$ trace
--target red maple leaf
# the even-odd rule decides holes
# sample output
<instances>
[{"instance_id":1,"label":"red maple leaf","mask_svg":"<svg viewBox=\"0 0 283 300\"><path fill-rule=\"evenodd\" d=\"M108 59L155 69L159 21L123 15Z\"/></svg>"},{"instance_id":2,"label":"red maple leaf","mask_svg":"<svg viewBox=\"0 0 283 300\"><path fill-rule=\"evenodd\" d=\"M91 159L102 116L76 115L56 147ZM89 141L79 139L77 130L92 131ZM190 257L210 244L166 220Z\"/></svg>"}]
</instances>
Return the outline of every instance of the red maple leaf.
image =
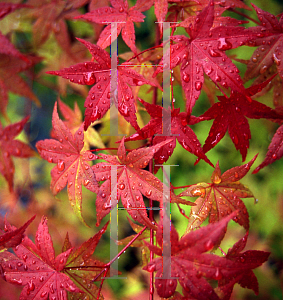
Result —
<instances>
[{"instance_id":1,"label":"red maple leaf","mask_svg":"<svg viewBox=\"0 0 283 300\"><path fill-rule=\"evenodd\" d=\"M35 0L29 0L25 3L30 6L31 10L26 15L30 17L35 20L33 27L33 41L36 48L41 46L42 44L46 42L51 33L53 32L55 37L62 49L68 53L71 46L70 38L68 33L68 29L65 20L69 20L80 14L77 9L85 5L90 0L65 0L67 1L55 0L50 2L49 0L43 0L39 1Z\"/></svg>"},{"instance_id":2,"label":"red maple leaf","mask_svg":"<svg viewBox=\"0 0 283 300\"><path fill-rule=\"evenodd\" d=\"M88 295L89 299L97 299L99 289L94 283L94 281L99 281L103 275L106 276L103 272L101 276L98 276L105 264L102 262L92 257L97 245L99 242L103 234L106 230L109 222L107 222L100 231L76 249L73 248L62 271L70 278L73 280L83 293L80 293L73 295L79 299L86 298ZM72 247L67 234L62 251L63 252L67 251ZM100 300L104 299L101 295L99 299Z\"/></svg>"},{"instance_id":3,"label":"red maple leaf","mask_svg":"<svg viewBox=\"0 0 283 300\"><path fill-rule=\"evenodd\" d=\"M166 19L166 21L170 22L183 21L175 26L187 27L191 26L189 24L194 22L196 13L204 9L208 4L210 0L204 0L200 1L196 0L191 1L187 0L188 1L176 0L170 0L171 4L174 4L169 7L168 12L170 13ZM248 23L248 21L239 20L229 17L225 17L221 16L226 10L231 9L233 12L238 13L234 8L236 7L249 10L253 10L246 5L240 0L227 0L223 1L214 1L215 5L214 10L214 22L213 26L221 26L225 25L232 26L237 26L241 24Z\"/></svg>"},{"instance_id":4,"label":"red maple leaf","mask_svg":"<svg viewBox=\"0 0 283 300\"><path fill-rule=\"evenodd\" d=\"M9 55L20 58L21 59L28 63L29 63L29 61L28 57L23 54L18 50L15 47L9 40L7 37L0 32L0 43L1 47L0 49L0 53L4 54Z\"/></svg>"},{"instance_id":5,"label":"red maple leaf","mask_svg":"<svg viewBox=\"0 0 283 300\"><path fill-rule=\"evenodd\" d=\"M252 42L252 46L259 46L254 52L250 59L249 63L247 64L247 68L244 79L247 81L253 78L261 75L265 73L274 63L277 67L278 73L283 80L283 69L282 65L283 57L282 51L283 43L283 20L282 16L279 21L274 15L268 12L262 10L256 6L252 4L255 10L260 21L261 25L251 29L258 33L258 38Z\"/></svg>"},{"instance_id":6,"label":"red maple leaf","mask_svg":"<svg viewBox=\"0 0 283 300\"><path fill-rule=\"evenodd\" d=\"M94 10L81 16L74 18L77 19L84 19L88 21L93 22L100 24L110 23L113 22L117 22L117 37L122 31L122 37L125 42L134 53L138 53L135 44L135 37L134 22L142 22L145 17L141 12L148 10L153 4L153 0L138 0L134 6L130 8L128 2L123 0L110 0L112 7L102 7ZM116 39L111 32L111 24L108 24L101 33L98 41L97 45L104 49L111 44L111 40Z\"/></svg>"},{"instance_id":7,"label":"red maple leaf","mask_svg":"<svg viewBox=\"0 0 283 300\"><path fill-rule=\"evenodd\" d=\"M160 297L168 298L174 294L178 280L182 287L185 294L189 297L201 300L220 300L212 287L206 279L215 280L221 282L222 278L236 278L240 279L253 269L259 266L266 261L270 253L261 251L253 251L254 259L250 260L233 260L222 257L212 254L204 253L211 250L216 246L218 246L225 235L227 224L231 218L235 217L235 212L216 223L211 224L184 235L180 240L176 229L171 225L170 231L171 253L170 257L171 263L171 277L167 278L163 270L167 267L163 263L164 255L162 258L163 236L162 218L159 223L157 233L157 242L161 248L145 242L150 250L160 257L156 258L147 265L144 269L150 272L156 271L155 286ZM245 287L251 288L249 285Z\"/></svg>"},{"instance_id":8,"label":"red maple leaf","mask_svg":"<svg viewBox=\"0 0 283 300\"><path fill-rule=\"evenodd\" d=\"M187 30L191 38L181 35L169 37L177 44L170 45L170 70L181 63L181 74L182 86L187 99L186 106L187 113L190 114L201 92L204 81L204 72L208 75L214 83L225 88L230 88L235 91L244 93L244 86L238 70L224 51L236 48L257 37L255 32L242 27L230 26L221 26L212 28L214 19L214 2L210 1L208 5L196 16L194 23ZM161 72L163 68L161 66L157 68L156 73ZM161 64L164 64L162 59Z\"/></svg>"},{"instance_id":9,"label":"red maple leaf","mask_svg":"<svg viewBox=\"0 0 283 300\"><path fill-rule=\"evenodd\" d=\"M153 145L163 141L172 139L172 143L167 143L154 154L155 164L162 164L167 161L172 154L175 148L177 139L184 149L204 160L212 166L213 165L204 153L199 142L197 137L191 128L187 126L187 116L185 112L180 113L180 109L173 109L168 110L157 105L147 103L141 99L138 100L145 106L147 111L150 115L151 119L147 125L141 129L141 131L125 139L125 141L135 140L139 140L153 137ZM188 125L193 125L203 120L203 119L190 116L189 123ZM166 136L165 130L169 125L171 129L170 135ZM160 167L155 166L155 173ZM171 124L167 124L168 120L171 120ZM164 134L164 136L153 136L156 135Z\"/></svg>"},{"instance_id":10,"label":"red maple leaf","mask_svg":"<svg viewBox=\"0 0 283 300\"><path fill-rule=\"evenodd\" d=\"M218 96L219 102L216 103L201 116L207 119L215 119L212 125L208 136L203 147L205 153L217 145L219 141L223 138L227 130L237 150L239 150L242 156L243 162L246 158L247 150L249 147L249 139L251 139L251 134L248 121L246 117L254 119L264 118L271 119L275 121L282 120L282 116L266 105L251 99L250 96L254 95L263 89L273 77L261 84L246 89L244 94L233 91L232 92L230 97L224 96Z\"/></svg>"},{"instance_id":11,"label":"red maple leaf","mask_svg":"<svg viewBox=\"0 0 283 300\"><path fill-rule=\"evenodd\" d=\"M151 200L163 201L163 183L151 173L142 169L146 167L157 151L166 144L172 142L171 140L164 141L154 146L146 148L142 148L131 151L126 157L126 152L123 138L118 150L117 156L103 154L99 155L109 163L98 163L92 167L98 181L105 181L100 187L96 200L97 227L101 221L110 211L113 206L113 201L111 207L111 191L117 191L117 200L121 199L123 206L134 220L150 227L154 227L147 215L147 210L144 203L142 195L144 195ZM170 192L171 202L180 203L190 205L191 203L184 200ZM117 180L111 181L113 170L116 172Z\"/></svg>"},{"instance_id":12,"label":"red maple leaf","mask_svg":"<svg viewBox=\"0 0 283 300\"><path fill-rule=\"evenodd\" d=\"M51 163L56 163L57 165L52 169L51 174L52 179L50 188L54 195L58 194L68 183L68 194L71 205L74 211L83 223L84 221L81 214L82 206L82 185L93 192L98 192L98 184L95 178L95 175L90 166L87 162L98 158L92 152L84 150L84 138L83 123L73 136L70 131L59 118L57 111L57 103L55 103L52 120L53 129L56 139L49 139L37 142L36 147L41 157Z\"/></svg>"},{"instance_id":13,"label":"red maple leaf","mask_svg":"<svg viewBox=\"0 0 283 300\"><path fill-rule=\"evenodd\" d=\"M250 29L258 33L258 38L252 42L252 46L258 46L248 62L246 72L243 80L246 82L255 77L257 78L252 85L258 84L266 80L266 78L270 77L277 72L279 75L271 81L269 85L265 88L263 92L266 92L273 87L273 102L276 107L282 105L282 97L283 83L282 85L283 75L282 60L283 56L281 50L283 46L283 23L282 16L279 21L277 17L270 13L264 11L254 5L253 6L262 25Z\"/></svg>"},{"instance_id":14,"label":"red maple leaf","mask_svg":"<svg viewBox=\"0 0 283 300\"><path fill-rule=\"evenodd\" d=\"M24 236L24 232L29 225L35 218L35 216L34 216L30 219L23 225L20 228L16 229L10 228L9 225L6 224L5 233L1 235L0 236L0 249L5 248L14 247L21 243L22 240Z\"/></svg>"},{"instance_id":15,"label":"red maple leaf","mask_svg":"<svg viewBox=\"0 0 283 300\"><path fill-rule=\"evenodd\" d=\"M14 140L15 137L20 134L30 117L26 117L21 121L7 126L3 128L0 122L0 172L5 178L8 183L10 191L14 190L13 189L13 181L15 169L11 156L26 158L36 155L35 154L34 150L28 145L18 140Z\"/></svg>"},{"instance_id":16,"label":"red maple leaf","mask_svg":"<svg viewBox=\"0 0 283 300\"><path fill-rule=\"evenodd\" d=\"M0 42L3 41L3 54L0 53L0 110L3 115L7 118L6 113L6 108L8 101L8 91L25 97L29 99L34 101L37 105L41 105L38 99L24 79L17 73L19 73L27 70L40 61L41 61L41 58L21 55L16 49L12 50L11 45L7 45L7 39L4 41L0 33Z\"/></svg>"},{"instance_id":17,"label":"red maple leaf","mask_svg":"<svg viewBox=\"0 0 283 300\"><path fill-rule=\"evenodd\" d=\"M100 118L103 117L110 107L111 103L111 59L109 53L98 46L90 43L81 39L77 39L87 47L97 62L88 62L75 65L59 71L51 71L46 73L50 74L57 75L79 84L95 85L91 88L85 102L85 131L91 123ZM149 84L154 85L137 72L129 68L128 65L121 64L117 68L118 72L117 81L117 91L113 91L115 99L115 105L118 106L118 110L123 117L137 130L139 130L135 113L136 111L134 97L132 91L128 86L140 86L144 84Z\"/></svg>"},{"instance_id":18,"label":"red maple leaf","mask_svg":"<svg viewBox=\"0 0 283 300\"><path fill-rule=\"evenodd\" d=\"M230 214L237 209L238 213L233 219L236 222L243 226L247 231L249 228L249 216L245 205L240 198L245 198L254 197L251 191L245 186L239 182L247 173L257 157L257 154L250 162L244 165L232 168L221 175L221 171L218 162L211 178L211 183L200 183L192 185L179 195L180 197L189 196L191 197L200 196L195 202L196 206L191 208L187 230L191 230L200 226L204 220L208 217L210 223L216 222Z\"/></svg>"},{"instance_id":19,"label":"red maple leaf","mask_svg":"<svg viewBox=\"0 0 283 300\"><path fill-rule=\"evenodd\" d=\"M242 253L241 251L245 248L248 236L248 231L244 237L234 244L228 251L226 258L232 261L236 262L257 263L266 261L269 255L268 252L253 250L248 250ZM257 278L252 270L248 270L236 278L222 278L219 282L219 287L221 291L225 286L229 285L229 281L235 281L239 283L243 288L247 288L252 289L257 296L259 292ZM225 288L225 299L230 299L232 291L231 285L228 292Z\"/></svg>"},{"instance_id":20,"label":"red maple leaf","mask_svg":"<svg viewBox=\"0 0 283 300\"><path fill-rule=\"evenodd\" d=\"M268 150L264 160L253 172L253 174L257 173L261 169L266 166L272 163L276 160L280 159L283 155L283 125L281 125L277 130L273 137L269 146L268 145Z\"/></svg>"},{"instance_id":21,"label":"red maple leaf","mask_svg":"<svg viewBox=\"0 0 283 300\"><path fill-rule=\"evenodd\" d=\"M63 300L67 300L67 295L66 291L75 292L82 292L72 281L67 275L62 273L72 249L70 249L60 254L55 259L55 255L51 237L48 230L46 217L42 217L41 222L38 227L35 240L35 245L26 235L21 244L13 248L15 255L7 251L0 253L0 265L3 270L3 278L7 281L13 284L24 286L20 298L28 300L39 299L48 300L46 299Z\"/></svg>"}]
</instances>

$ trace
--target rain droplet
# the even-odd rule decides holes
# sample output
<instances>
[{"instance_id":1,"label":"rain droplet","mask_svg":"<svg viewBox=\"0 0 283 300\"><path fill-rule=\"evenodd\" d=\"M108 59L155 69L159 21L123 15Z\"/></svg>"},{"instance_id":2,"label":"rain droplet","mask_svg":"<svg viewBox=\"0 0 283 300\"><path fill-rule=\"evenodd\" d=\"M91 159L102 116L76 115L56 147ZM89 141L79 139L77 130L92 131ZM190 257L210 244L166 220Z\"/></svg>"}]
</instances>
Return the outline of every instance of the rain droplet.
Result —
<instances>
[{"instance_id":1,"label":"rain droplet","mask_svg":"<svg viewBox=\"0 0 283 300\"><path fill-rule=\"evenodd\" d=\"M45 298L45 297L47 294L47 292L45 291L41 293L40 296L41 298Z\"/></svg>"},{"instance_id":2,"label":"rain droplet","mask_svg":"<svg viewBox=\"0 0 283 300\"><path fill-rule=\"evenodd\" d=\"M86 186L90 183L90 180L86 179L83 181L83 185Z\"/></svg>"},{"instance_id":3,"label":"rain droplet","mask_svg":"<svg viewBox=\"0 0 283 300\"><path fill-rule=\"evenodd\" d=\"M35 289L35 285L33 281L32 280L28 282L28 291L27 289L28 292L36 290Z\"/></svg>"},{"instance_id":4,"label":"rain droplet","mask_svg":"<svg viewBox=\"0 0 283 300\"><path fill-rule=\"evenodd\" d=\"M125 185L123 184L121 184L118 186L120 190L124 190L125 189Z\"/></svg>"},{"instance_id":5,"label":"rain droplet","mask_svg":"<svg viewBox=\"0 0 283 300\"><path fill-rule=\"evenodd\" d=\"M218 83L219 82L221 81L221 78L216 72L215 79Z\"/></svg>"},{"instance_id":6,"label":"rain droplet","mask_svg":"<svg viewBox=\"0 0 283 300\"><path fill-rule=\"evenodd\" d=\"M16 278L12 279L14 283L19 284L17 285L22 285L22 279L19 279Z\"/></svg>"},{"instance_id":7,"label":"rain droplet","mask_svg":"<svg viewBox=\"0 0 283 300\"><path fill-rule=\"evenodd\" d=\"M64 161L58 160L57 165L57 167L60 172L64 171L65 167L65 165Z\"/></svg>"},{"instance_id":8,"label":"rain droplet","mask_svg":"<svg viewBox=\"0 0 283 300\"><path fill-rule=\"evenodd\" d=\"M149 190L145 192L145 194L147 197L151 196L152 192L153 191Z\"/></svg>"},{"instance_id":9,"label":"rain droplet","mask_svg":"<svg viewBox=\"0 0 283 300\"><path fill-rule=\"evenodd\" d=\"M122 104L119 108L119 112L122 113L120 114L126 117L130 116L129 115L129 109L123 102Z\"/></svg>"},{"instance_id":10,"label":"rain droplet","mask_svg":"<svg viewBox=\"0 0 283 300\"><path fill-rule=\"evenodd\" d=\"M220 272L219 268L217 268L215 273L214 278L216 280L221 280L223 276L222 275L221 270Z\"/></svg>"},{"instance_id":11,"label":"rain droplet","mask_svg":"<svg viewBox=\"0 0 283 300\"><path fill-rule=\"evenodd\" d=\"M88 156L89 159L93 159L94 158L94 154L90 153Z\"/></svg>"},{"instance_id":12,"label":"rain droplet","mask_svg":"<svg viewBox=\"0 0 283 300\"><path fill-rule=\"evenodd\" d=\"M220 57L221 55L213 49L210 48L208 51L210 55L210 56L215 57Z\"/></svg>"},{"instance_id":13,"label":"rain droplet","mask_svg":"<svg viewBox=\"0 0 283 300\"><path fill-rule=\"evenodd\" d=\"M190 75L184 72L183 73L183 79L185 82L189 82L190 80Z\"/></svg>"},{"instance_id":14,"label":"rain droplet","mask_svg":"<svg viewBox=\"0 0 283 300\"><path fill-rule=\"evenodd\" d=\"M229 50L232 48L232 44L224 38L220 38L219 40L218 49L222 51Z\"/></svg>"},{"instance_id":15,"label":"rain droplet","mask_svg":"<svg viewBox=\"0 0 283 300\"><path fill-rule=\"evenodd\" d=\"M213 72L213 68L211 66L210 68L206 70L206 74L209 75Z\"/></svg>"},{"instance_id":16,"label":"rain droplet","mask_svg":"<svg viewBox=\"0 0 283 300\"><path fill-rule=\"evenodd\" d=\"M280 58L279 60L275 53L273 53L273 59L276 65L279 66L281 62Z\"/></svg>"},{"instance_id":17,"label":"rain droplet","mask_svg":"<svg viewBox=\"0 0 283 300\"><path fill-rule=\"evenodd\" d=\"M198 81L196 81L195 84L195 89L198 91L200 91L202 87L202 83Z\"/></svg>"},{"instance_id":18,"label":"rain droplet","mask_svg":"<svg viewBox=\"0 0 283 300\"><path fill-rule=\"evenodd\" d=\"M213 242L211 240L207 240L209 241L206 241L204 246L206 250L207 251L212 250L214 246Z\"/></svg>"},{"instance_id":19,"label":"rain droplet","mask_svg":"<svg viewBox=\"0 0 283 300\"><path fill-rule=\"evenodd\" d=\"M267 68L267 66L265 65L261 67L260 70L260 74L262 74L266 72Z\"/></svg>"},{"instance_id":20,"label":"rain droplet","mask_svg":"<svg viewBox=\"0 0 283 300\"><path fill-rule=\"evenodd\" d=\"M96 83L96 79L94 73L92 72L88 72L90 73L86 73L83 78L84 84L88 85L92 85Z\"/></svg>"}]
</instances>

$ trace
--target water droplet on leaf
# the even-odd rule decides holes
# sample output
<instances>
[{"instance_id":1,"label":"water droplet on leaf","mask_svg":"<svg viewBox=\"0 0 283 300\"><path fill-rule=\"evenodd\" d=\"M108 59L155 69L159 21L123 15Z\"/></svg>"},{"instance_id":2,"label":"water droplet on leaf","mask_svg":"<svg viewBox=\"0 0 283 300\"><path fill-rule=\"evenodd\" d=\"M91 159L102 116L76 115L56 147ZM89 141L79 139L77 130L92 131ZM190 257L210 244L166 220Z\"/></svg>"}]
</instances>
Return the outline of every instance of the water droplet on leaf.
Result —
<instances>
[{"instance_id":1,"label":"water droplet on leaf","mask_svg":"<svg viewBox=\"0 0 283 300\"><path fill-rule=\"evenodd\" d=\"M64 171L65 167L65 165L64 161L58 160L57 165L57 167L60 172Z\"/></svg>"},{"instance_id":2,"label":"water droplet on leaf","mask_svg":"<svg viewBox=\"0 0 283 300\"><path fill-rule=\"evenodd\" d=\"M196 81L195 84L195 89L198 91L200 91L202 87L202 83L198 81Z\"/></svg>"},{"instance_id":3,"label":"water droplet on leaf","mask_svg":"<svg viewBox=\"0 0 283 300\"><path fill-rule=\"evenodd\" d=\"M224 38L220 38L219 40L218 49L222 51L229 50L232 48L232 44Z\"/></svg>"}]
</instances>

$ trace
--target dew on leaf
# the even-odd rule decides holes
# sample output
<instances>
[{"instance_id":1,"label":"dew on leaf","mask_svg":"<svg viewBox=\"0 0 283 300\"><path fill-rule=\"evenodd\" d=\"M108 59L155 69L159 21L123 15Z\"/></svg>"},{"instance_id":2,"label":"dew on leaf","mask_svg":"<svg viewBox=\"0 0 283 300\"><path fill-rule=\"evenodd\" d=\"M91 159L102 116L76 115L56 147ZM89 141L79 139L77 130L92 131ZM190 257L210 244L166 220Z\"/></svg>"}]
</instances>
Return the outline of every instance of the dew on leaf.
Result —
<instances>
[{"instance_id":1,"label":"dew on leaf","mask_svg":"<svg viewBox=\"0 0 283 300\"><path fill-rule=\"evenodd\" d=\"M47 292L45 291L41 293L40 296L41 298L45 298L47 294Z\"/></svg>"},{"instance_id":2,"label":"dew on leaf","mask_svg":"<svg viewBox=\"0 0 283 300\"><path fill-rule=\"evenodd\" d=\"M124 190L125 189L125 185L123 184L119 184L118 186L120 190Z\"/></svg>"},{"instance_id":3,"label":"dew on leaf","mask_svg":"<svg viewBox=\"0 0 283 300\"><path fill-rule=\"evenodd\" d=\"M19 285L22 285L23 282L22 279L13 278L13 280L12 278L13 282Z\"/></svg>"},{"instance_id":4,"label":"dew on leaf","mask_svg":"<svg viewBox=\"0 0 283 300\"><path fill-rule=\"evenodd\" d=\"M28 282L28 289L27 290L28 292L36 290L35 289L35 285L33 281L32 280Z\"/></svg>"},{"instance_id":5,"label":"dew on leaf","mask_svg":"<svg viewBox=\"0 0 283 300\"><path fill-rule=\"evenodd\" d=\"M210 48L208 51L211 57L220 57L221 56L220 53L219 53L213 49Z\"/></svg>"},{"instance_id":6,"label":"dew on leaf","mask_svg":"<svg viewBox=\"0 0 283 300\"><path fill-rule=\"evenodd\" d=\"M65 167L65 165L64 161L58 160L57 165L57 167L60 172L64 171Z\"/></svg>"},{"instance_id":7,"label":"dew on leaf","mask_svg":"<svg viewBox=\"0 0 283 300\"><path fill-rule=\"evenodd\" d=\"M204 246L206 250L207 251L212 250L214 246L213 242L211 240L207 240L209 241L206 241Z\"/></svg>"},{"instance_id":8,"label":"dew on leaf","mask_svg":"<svg viewBox=\"0 0 283 300\"><path fill-rule=\"evenodd\" d=\"M272 56L273 56L273 59L276 65L279 66L280 66L281 60L279 59L278 58L274 52Z\"/></svg>"},{"instance_id":9,"label":"dew on leaf","mask_svg":"<svg viewBox=\"0 0 283 300\"><path fill-rule=\"evenodd\" d=\"M210 68L206 70L206 74L209 75L213 72L213 68L211 66Z\"/></svg>"},{"instance_id":10,"label":"dew on leaf","mask_svg":"<svg viewBox=\"0 0 283 300\"><path fill-rule=\"evenodd\" d=\"M148 197L150 197L152 193L152 192L153 191L149 190L145 192L145 195Z\"/></svg>"},{"instance_id":11,"label":"dew on leaf","mask_svg":"<svg viewBox=\"0 0 283 300\"><path fill-rule=\"evenodd\" d=\"M267 66L265 65L261 67L260 70L260 74L262 74L266 72L267 70Z\"/></svg>"},{"instance_id":12,"label":"dew on leaf","mask_svg":"<svg viewBox=\"0 0 283 300\"><path fill-rule=\"evenodd\" d=\"M191 192L192 196L199 196L204 197L206 193L206 190L205 189L201 187L202 188L196 187L192 189Z\"/></svg>"},{"instance_id":13,"label":"dew on leaf","mask_svg":"<svg viewBox=\"0 0 283 300\"><path fill-rule=\"evenodd\" d=\"M202 87L202 83L200 81L196 81L195 84L195 89L198 91L200 91Z\"/></svg>"},{"instance_id":14,"label":"dew on leaf","mask_svg":"<svg viewBox=\"0 0 283 300\"><path fill-rule=\"evenodd\" d=\"M216 72L215 79L218 83L219 82L221 81L221 78Z\"/></svg>"},{"instance_id":15,"label":"dew on leaf","mask_svg":"<svg viewBox=\"0 0 283 300\"><path fill-rule=\"evenodd\" d=\"M232 48L232 44L224 38L220 38L219 41L218 45L218 49L222 51L229 50Z\"/></svg>"},{"instance_id":16,"label":"dew on leaf","mask_svg":"<svg viewBox=\"0 0 283 300\"><path fill-rule=\"evenodd\" d=\"M111 204L104 203L102 207L104 209L102 210L107 210L111 208Z\"/></svg>"},{"instance_id":17,"label":"dew on leaf","mask_svg":"<svg viewBox=\"0 0 283 300\"><path fill-rule=\"evenodd\" d=\"M183 77L182 77L185 82L189 82L190 80L190 75L184 72L183 73Z\"/></svg>"},{"instance_id":18,"label":"dew on leaf","mask_svg":"<svg viewBox=\"0 0 283 300\"><path fill-rule=\"evenodd\" d=\"M129 109L124 103L119 107L119 111L121 114L122 115L126 117L130 116L129 115Z\"/></svg>"}]
</instances>

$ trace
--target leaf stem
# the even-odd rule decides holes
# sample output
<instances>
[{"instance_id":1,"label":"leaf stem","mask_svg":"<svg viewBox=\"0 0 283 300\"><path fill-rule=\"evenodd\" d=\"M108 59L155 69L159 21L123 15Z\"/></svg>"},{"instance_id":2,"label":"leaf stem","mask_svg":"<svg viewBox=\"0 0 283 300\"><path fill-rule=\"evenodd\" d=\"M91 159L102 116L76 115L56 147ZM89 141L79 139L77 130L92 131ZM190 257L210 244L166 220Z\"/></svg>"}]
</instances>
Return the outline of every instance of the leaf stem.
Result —
<instances>
[{"instance_id":1,"label":"leaf stem","mask_svg":"<svg viewBox=\"0 0 283 300\"><path fill-rule=\"evenodd\" d=\"M106 277L106 275L109 269L111 264L126 251L129 247L147 228L147 226L144 226L142 230L124 247L112 260L103 266L103 270L92 280L95 281L99 278L99 276L104 272L105 275L104 276L101 280L101 282L97 297L97 300L99 299L99 298L103 283Z\"/></svg>"}]
</instances>

